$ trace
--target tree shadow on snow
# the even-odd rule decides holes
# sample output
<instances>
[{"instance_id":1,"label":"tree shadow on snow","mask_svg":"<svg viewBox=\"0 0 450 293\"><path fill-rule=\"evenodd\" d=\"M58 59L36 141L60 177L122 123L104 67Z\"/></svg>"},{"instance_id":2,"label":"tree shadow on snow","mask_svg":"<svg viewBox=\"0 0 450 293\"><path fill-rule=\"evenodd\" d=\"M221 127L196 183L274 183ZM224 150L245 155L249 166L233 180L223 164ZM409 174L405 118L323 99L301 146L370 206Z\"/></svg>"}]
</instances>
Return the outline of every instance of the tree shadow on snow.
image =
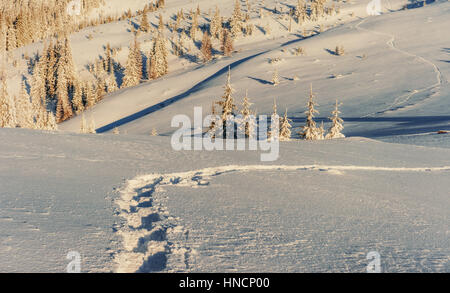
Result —
<instances>
[{"instance_id":1,"label":"tree shadow on snow","mask_svg":"<svg viewBox=\"0 0 450 293\"><path fill-rule=\"evenodd\" d=\"M450 116L411 116L409 117L342 117L345 127L346 123L348 127L344 129L343 133L348 137L353 136L357 136L370 138L374 138L390 136L415 134L422 133L436 133L441 130L450 130ZM289 117L293 122L293 128L297 128L303 126L305 123L305 118L293 117ZM318 125L322 120L328 127L330 120L326 117L316 117L315 120ZM360 124L372 124L374 128L361 126L354 130L353 131L351 125L355 123Z\"/></svg>"}]
</instances>

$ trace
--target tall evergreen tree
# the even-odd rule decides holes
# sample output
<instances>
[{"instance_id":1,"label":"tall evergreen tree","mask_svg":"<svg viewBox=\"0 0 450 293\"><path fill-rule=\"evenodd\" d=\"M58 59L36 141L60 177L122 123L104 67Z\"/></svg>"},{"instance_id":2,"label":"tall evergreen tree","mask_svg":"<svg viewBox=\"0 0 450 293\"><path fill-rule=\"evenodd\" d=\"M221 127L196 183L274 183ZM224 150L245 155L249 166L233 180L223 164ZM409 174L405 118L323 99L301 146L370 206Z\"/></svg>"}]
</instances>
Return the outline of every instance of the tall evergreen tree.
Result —
<instances>
[{"instance_id":1,"label":"tall evergreen tree","mask_svg":"<svg viewBox=\"0 0 450 293\"><path fill-rule=\"evenodd\" d=\"M233 91L234 91L231 85L231 68L229 67L227 78L227 81L225 87L225 91L221 101L217 102L218 105L221 106L221 117L223 128L223 138L226 138L226 136L227 120L233 117L234 117L234 110L236 109L236 105L234 104L234 100L232 96Z\"/></svg>"},{"instance_id":2,"label":"tall evergreen tree","mask_svg":"<svg viewBox=\"0 0 450 293\"><path fill-rule=\"evenodd\" d=\"M58 70L57 72L58 80L56 92L57 96L56 120L59 123L68 119L73 116L72 106L69 100L68 91L68 81L66 76L66 72L63 64L59 64Z\"/></svg>"},{"instance_id":3,"label":"tall evergreen tree","mask_svg":"<svg viewBox=\"0 0 450 293\"><path fill-rule=\"evenodd\" d=\"M250 109L251 105L253 105L254 104L249 101L248 95L248 91L246 91L246 94L243 100L242 109L240 113L242 116L242 121L240 121L240 126L239 124L240 129L245 135L245 136L250 138L254 137L255 133L256 125L256 121L255 117Z\"/></svg>"},{"instance_id":4,"label":"tall evergreen tree","mask_svg":"<svg viewBox=\"0 0 450 293\"><path fill-rule=\"evenodd\" d=\"M339 105L337 100L336 99L335 109L331 112L332 116L328 118L332 121L332 125L329 129L327 134L325 138L328 139L340 138L344 138L346 136L340 132L344 129L343 123L344 121L338 115L342 113L339 110Z\"/></svg>"},{"instance_id":5,"label":"tall evergreen tree","mask_svg":"<svg viewBox=\"0 0 450 293\"><path fill-rule=\"evenodd\" d=\"M0 99L0 128L15 128L17 125L16 113L15 104L8 92L5 73L2 73L0 77L1 78Z\"/></svg>"},{"instance_id":6,"label":"tall evergreen tree","mask_svg":"<svg viewBox=\"0 0 450 293\"><path fill-rule=\"evenodd\" d=\"M204 62L207 62L211 60L212 58L212 45L210 37L207 31L205 31L203 36L201 50L201 54L202 52Z\"/></svg>"},{"instance_id":7,"label":"tall evergreen tree","mask_svg":"<svg viewBox=\"0 0 450 293\"><path fill-rule=\"evenodd\" d=\"M23 80L19 96L16 100L16 107L15 105L17 116L17 123L19 127L24 128L30 128L30 129L34 128L34 119L32 105L25 84Z\"/></svg>"},{"instance_id":8,"label":"tall evergreen tree","mask_svg":"<svg viewBox=\"0 0 450 293\"><path fill-rule=\"evenodd\" d=\"M130 47L126 65L125 68L125 75L123 79L123 83L122 86L127 87L135 86L139 84L140 80L140 76L139 72L141 66L136 62L138 62L138 58L136 55L136 46L135 48L136 43L134 42L133 42Z\"/></svg>"},{"instance_id":9,"label":"tall evergreen tree","mask_svg":"<svg viewBox=\"0 0 450 293\"><path fill-rule=\"evenodd\" d=\"M222 44L221 49L224 55L230 57L234 49L233 43L233 39L228 29L224 28L223 31L222 40Z\"/></svg>"},{"instance_id":10,"label":"tall evergreen tree","mask_svg":"<svg viewBox=\"0 0 450 293\"><path fill-rule=\"evenodd\" d=\"M309 140L314 140L317 138L317 134L318 132L316 124L314 120L314 116L319 113L315 108L316 104L317 105L314 101L314 97L315 97L312 90L312 83L310 93L309 100L307 105L308 109L305 113L307 116L306 120L306 124L302 129L303 131L299 133L304 139Z\"/></svg>"},{"instance_id":11,"label":"tall evergreen tree","mask_svg":"<svg viewBox=\"0 0 450 293\"><path fill-rule=\"evenodd\" d=\"M281 141L290 141L291 137L291 129L292 127L290 123L292 120L288 118L287 113L287 108L284 115L284 116L281 122L280 136L279 139Z\"/></svg>"}]
</instances>

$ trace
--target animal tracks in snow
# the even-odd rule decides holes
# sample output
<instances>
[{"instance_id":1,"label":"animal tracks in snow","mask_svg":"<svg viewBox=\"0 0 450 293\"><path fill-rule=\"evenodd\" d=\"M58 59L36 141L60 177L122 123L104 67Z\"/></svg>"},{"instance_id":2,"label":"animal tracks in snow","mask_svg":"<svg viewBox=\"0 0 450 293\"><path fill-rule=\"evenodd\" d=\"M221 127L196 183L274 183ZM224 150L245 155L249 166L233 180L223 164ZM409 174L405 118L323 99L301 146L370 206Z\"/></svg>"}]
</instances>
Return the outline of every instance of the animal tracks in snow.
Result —
<instances>
[{"instance_id":1,"label":"animal tracks in snow","mask_svg":"<svg viewBox=\"0 0 450 293\"><path fill-rule=\"evenodd\" d=\"M121 196L115 201L119 210L119 216L125 220L123 225L117 231L122 238L122 249L115 254L116 272L157 272L161 271L176 272L184 272L189 271L191 264L195 263L196 251L186 245L190 232L184 228L181 220L171 215L163 203L162 187L167 186L175 186L196 188L208 186L214 177L227 173L276 170L283 171L309 171L326 172L331 175L343 175L345 171L372 171L395 172L429 172L450 171L450 166L438 167L387 167L340 165L248 165L241 166L236 165L229 165L202 169L193 171L173 173L144 175L128 181L126 185L121 191Z\"/></svg>"}]
</instances>

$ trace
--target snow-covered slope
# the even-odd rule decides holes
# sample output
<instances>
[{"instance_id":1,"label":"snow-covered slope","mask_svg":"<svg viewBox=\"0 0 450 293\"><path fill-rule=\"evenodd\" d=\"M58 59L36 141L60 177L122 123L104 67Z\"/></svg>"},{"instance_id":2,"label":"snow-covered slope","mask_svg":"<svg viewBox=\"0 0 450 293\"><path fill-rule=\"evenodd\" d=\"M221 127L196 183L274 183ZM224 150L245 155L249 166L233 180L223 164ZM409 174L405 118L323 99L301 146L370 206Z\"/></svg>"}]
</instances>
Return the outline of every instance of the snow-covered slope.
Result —
<instances>
[{"instance_id":1,"label":"snow-covered slope","mask_svg":"<svg viewBox=\"0 0 450 293\"><path fill-rule=\"evenodd\" d=\"M265 35L258 29L253 37L237 40L234 56L202 64L169 56L170 73L162 78L112 93L86 113L87 120L94 118L100 135L77 135L82 121L76 117L61 124L59 132L52 133L17 129L0 129L0 272L64 272L68 263L67 254L73 250L81 254L81 271L87 272L366 272L368 252L378 251L384 272L450 272L450 149L450 135L437 130L450 130L449 1L437 1L415 9L398 10L406 1L382 1L383 15L369 17L366 12L367 1L342 3L341 14L322 20L324 31L303 39L300 26L290 34L283 19L252 19L258 26L272 21L272 35ZM281 143L279 159L263 164L257 151L174 151L171 146L171 118L178 114L193 116L194 107L201 105L207 115L212 103L222 96L228 67L231 71L236 102L240 104L246 90L259 114L270 114L276 97L280 114L287 108L296 130L304 124L304 112L311 83L321 111L315 121L326 123L336 99L344 103L341 109L347 139L308 142L299 139ZM133 37L127 20L88 28L71 36L74 59L82 76L88 76L86 66L104 52L103 46L123 47L118 58L123 64ZM166 20L182 8L186 12L200 5L204 13L218 5L223 15L230 15L235 1L197 1L167 0L166 8L160 11ZM143 1L111 1L99 11L110 13L142 8ZM10 92L16 92L23 77L30 78L23 63L14 68L8 63ZM13 52L16 57L41 50L42 44L36 43ZM274 87L270 82L274 69L279 71L281 83ZM337 56L331 53L338 44L344 46L345 55ZM299 47L305 48L306 56L294 56L291 51ZM306 31L319 31L318 23L306 23ZM144 51L150 45L144 33L139 37ZM253 1L254 17L263 1ZM280 1L264 0L268 8ZM157 23L157 13L150 15L150 21ZM154 127L160 136L149 136ZM109 134L117 126L121 134Z\"/></svg>"},{"instance_id":2,"label":"snow-covered slope","mask_svg":"<svg viewBox=\"0 0 450 293\"><path fill-rule=\"evenodd\" d=\"M193 106L202 106L204 111L208 111L212 102L218 100L222 94L227 68L231 66L235 98L239 104L246 90L259 113L270 113L275 97L282 112L287 106L290 119L294 119L294 127L302 126L308 90L312 82L317 98L320 114L317 120L327 123L329 114L336 99L343 102L342 110L346 126L344 133L348 136L362 136L392 141L449 147L449 137L434 134L439 130L449 130L448 105L449 90L448 81L449 72L446 28L449 24L448 14L450 7L449 2L440 2L424 7L387 13L382 15L355 19L349 23L304 40L294 34L279 38L264 40L242 46L242 51L231 58L226 58L193 69L179 70L162 79L142 84L137 87L123 90L113 94L91 110L101 133L117 126L126 133L148 134L154 126L160 133L169 134L175 130L170 127L170 119L178 113L193 116ZM78 131L81 120L76 118L61 125L62 130ZM280 72L281 84L274 88L270 82L275 67ZM344 46L346 52L345 56L336 56L330 53L338 44ZM291 50L300 46L305 49L307 56L294 56ZM269 63L270 58L279 57L282 61L274 65ZM298 81L292 79L296 75L300 77Z\"/></svg>"},{"instance_id":3,"label":"snow-covered slope","mask_svg":"<svg viewBox=\"0 0 450 293\"><path fill-rule=\"evenodd\" d=\"M448 236L450 151L446 149L428 148L383 143L361 138L310 143L300 141L281 144L279 161L268 164L261 164L258 152L175 152L167 148L169 140L163 137L120 135L91 135L42 133L23 130L0 129L0 226L0 271L63 272L69 262L66 258L68 251L78 251L82 258L82 272L114 271L192 271L216 272L247 271L280 272L289 271L342 271L365 272L366 253L375 250L381 253L384 271L448 271L450 246Z\"/></svg>"}]
</instances>

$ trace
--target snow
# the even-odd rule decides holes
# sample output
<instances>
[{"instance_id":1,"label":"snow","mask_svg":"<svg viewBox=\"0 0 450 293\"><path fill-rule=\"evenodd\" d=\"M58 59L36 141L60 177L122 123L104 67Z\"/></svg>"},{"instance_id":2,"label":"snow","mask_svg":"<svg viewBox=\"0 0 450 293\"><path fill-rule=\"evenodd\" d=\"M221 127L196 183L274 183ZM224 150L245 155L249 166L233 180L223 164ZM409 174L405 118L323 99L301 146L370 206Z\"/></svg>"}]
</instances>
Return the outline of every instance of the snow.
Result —
<instances>
[{"instance_id":1,"label":"snow","mask_svg":"<svg viewBox=\"0 0 450 293\"><path fill-rule=\"evenodd\" d=\"M255 18L251 21L262 27L270 20L273 32L267 36L257 29L254 36L237 40L233 57L220 57L206 64L169 56L169 75L112 93L84 114L86 118L94 117L100 135L80 134L81 115L59 125L60 132L45 132L17 129L0 129L0 272L64 272L68 263L66 256L71 250L81 253L81 272L366 272L368 252L380 252L383 272L450 272L450 266L450 148L449 83L449 1L437 1L416 9L398 10L406 1L383 2L383 15L367 17L365 1L342 3L341 14L321 20L325 31L303 39L297 26L290 34L283 19ZM170 126L172 117L181 113L193 118L195 107L202 106L206 116L213 101L218 101L223 93L229 67L235 103L240 105L246 91L258 114L271 114L274 98L281 116L287 107L295 140L280 143L280 158L273 162L260 162L260 151L173 151L169 139L175 129ZM81 75L89 76L85 66L104 52L103 46L123 47L118 56L123 65L133 38L127 20L84 29L71 35L74 59ZM330 127L329 117L338 99L346 138L311 142L299 140L297 133L305 122L305 112L311 83L320 114L314 119L319 126L323 120L325 129ZM167 0L166 8L149 15L149 21L156 24L159 12L167 19L182 8L186 13L199 5L204 13L218 5L222 15L230 15L235 1L193 1ZM19 93L21 77L30 78L22 61L17 68L7 64L10 93ZM113 14L142 8L144 1L110 1L100 11ZM42 48L41 42L15 50L12 56L31 55ZM275 70L279 72L280 84L274 87L270 81ZM344 46L345 54L338 57L331 52L338 45ZM144 51L150 44L147 34L139 36ZM295 56L292 52L300 46L305 50L306 56ZM306 23L306 31L318 30L315 23ZM253 1L254 18L259 10L260 1ZM276 1L266 0L267 7L273 7ZM121 134L111 134L116 126ZM159 136L149 136L154 128Z\"/></svg>"},{"instance_id":2,"label":"snow","mask_svg":"<svg viewBox=\"0 0 450 293\"><path fill-rule=\"evenodd\" d=\"M68 262L65 257L69 251L81 252L83 272L156 272L186 272L259 271L264 272L305 271L364 271L365 255L374 249L380 252L386 271L448 271L448 252L450 150L384 143L361 138L314 142L300 141L281 143L280 160L270 164L261 164L258 152L174 152L167 148L170 138L153 136L115 135L94 135L43 133L24 130L0 129L1 217L0 271L33 272L63 272Z\"/></svg>"}]
</instances>

